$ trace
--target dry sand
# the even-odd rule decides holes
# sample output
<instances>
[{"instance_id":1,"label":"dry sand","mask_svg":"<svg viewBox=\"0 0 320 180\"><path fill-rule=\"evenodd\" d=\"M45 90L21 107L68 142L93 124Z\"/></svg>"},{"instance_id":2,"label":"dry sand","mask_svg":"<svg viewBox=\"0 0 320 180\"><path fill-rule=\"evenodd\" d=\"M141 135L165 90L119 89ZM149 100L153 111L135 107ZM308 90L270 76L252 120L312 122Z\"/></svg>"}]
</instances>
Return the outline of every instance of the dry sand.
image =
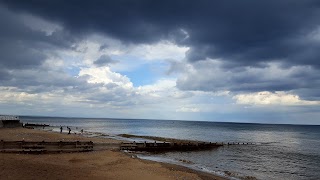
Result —
<instances>
[{"instance_id":1,"label":"dry sand","mask_svg":"<svg viewBox=\"0 0 320 180\"><path fill-rule=\"evenodd\" d=\"M190 179L224 179L210 174L195 171L184 167L173 165L143 160L131 157L124 153L117 151L106 150L102 151L97 151L82 153L41 154L40 155L22 154L12 154L0 153L0 180L13 179L66 179L70 180L75 179L85 179L136 180L161 180L182 179L186 180ZM71 135L20 128L12 129L0 129L0 139L18 141L18 140L33 141L78 141L92 141L95 143L117 143L118 141L113 139L97 138L89 138L78 135Z\"/></svg>"}]
</instances>

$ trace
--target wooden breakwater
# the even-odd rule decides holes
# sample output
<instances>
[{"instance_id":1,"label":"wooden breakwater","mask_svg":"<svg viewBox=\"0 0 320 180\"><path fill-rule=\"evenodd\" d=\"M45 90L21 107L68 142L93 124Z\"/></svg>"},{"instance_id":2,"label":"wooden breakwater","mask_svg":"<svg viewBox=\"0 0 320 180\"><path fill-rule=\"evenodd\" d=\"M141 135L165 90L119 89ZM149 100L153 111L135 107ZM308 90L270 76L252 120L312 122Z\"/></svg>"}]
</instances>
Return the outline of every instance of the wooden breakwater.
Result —
<instances>
[{"instance_id":1,"label":"wooden breakwater","mask_svg":"<svg viewBox=\"0 0 320 180\"><path fill-rule=\"evenodd\" d=\"M81 152L92 151L93 149L93 143L92 141L86 142L74 141L76 142L66 142L62 141L56 142L49 142L43 141L39 142L21 141L5 141L1 140L0 143L0 152L15 153L37 153L35 154L44 153L52 153L73 152Z\"/></svg>"},{"instance_id":2,"label":"wooden breakwater","mask_svg":"<svg viewBox=\"0 0 320 180\"><path fill-rule=\"evenodd\" d=\"M201 150L205 150L212 149L224 146L235 145L252 145L255 143L245 142L209 142L197 141L169 138L153 136L143 136L128 134L119 134L119 136L127 138L136 138L153 140L155 142L139 142L121 143L120 146L120 150L141 151L186 151Z\"/></svg>"},{"instance_id":3,"label":"wooden breakwater","mask_svg":"<svg viewBox=\"0 0 320 180\"><path fill-rule=\"evenodd\" d=\"M107 149L112 150L116 150L145 151L151 152L172 151L188 151L207 150L217 148L222 146L237 145L252 145L255 143L238 143L234 142L224 143L214 142L216 143L206 142L158 142L138 142L116 143L99 143L95 145L95 150L105 150ZM68 142L63 141L53 142L49 142L43 141L39 142L21 141L6 141L0 140L0 152L15 153L33 153L37 154L46 153L52 153L75 152L85 152L94 150L94 144L92 141L86 142L74 141L76 142Z\"/></svg>"},{"instance_id":4,"label":"wooden breakwater","mask_svg":"<svg viewBox=\"0 0 320 180\"><path fill-rule=\"evenodd\" d=\"M23 127L47 127L51 125L48 124L41 124L29 123L25 123Z\"/></svg>"},{"instance_id":5,"label":"wooden breakwater","mask_svg":"<svg viewBox=\"0 0 320 180\"><path fill-rule=\"evenodd\" d=\"M138 143L134 142L132 143L121 143L120 146L120 150L140 151L186 151L199 150L203 150L215 148L222 146L224 145L220 143L212 143L200 142L196 143L192 142L188 143L162 142L148 142Z\"/></svg>"},{"instance_id":6,"label":"wooden breakwater","mask_svg":"<svg viewBox=\"0 0 320 180\"><path fill-rule=\"evenodd\" d=\"M250 143L230 142L226 143L222 142L213 142L215 143L207 142L187 142L189 143L183 142L158 142L154 141L156 142L146 142L140 143L142 142L136 143L138 142L122 143L120 145L120 150L141 151L147 151L151 152L160 151L190 151L203 150L207 150L217 148L222 146L237 145L254 145L254 143Z\"/></svg>"}]
</instances>

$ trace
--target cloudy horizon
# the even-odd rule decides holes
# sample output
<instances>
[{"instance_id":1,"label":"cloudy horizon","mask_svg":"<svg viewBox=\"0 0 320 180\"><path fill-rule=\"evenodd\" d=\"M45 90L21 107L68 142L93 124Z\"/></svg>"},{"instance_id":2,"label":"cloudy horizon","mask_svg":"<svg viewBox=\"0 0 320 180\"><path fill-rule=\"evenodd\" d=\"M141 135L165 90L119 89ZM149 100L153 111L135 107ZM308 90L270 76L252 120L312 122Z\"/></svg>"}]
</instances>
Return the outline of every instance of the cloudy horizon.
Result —
<instances>
[{"instance_id":1,"label":"cloudy horizon","mask_svg":"<svg viewBox=\"0 0 320 180\"><path fill-rule=\"evenodd\" d=\"M30 1L0 0L0 40L0 114L78 117L191 120L230 122L306 124L320 124L320 50L320 2L313 0L254 1L176 0L149 1L145 0L95 1L46 1L38 0Z\"/></svg>"}]
</instances>

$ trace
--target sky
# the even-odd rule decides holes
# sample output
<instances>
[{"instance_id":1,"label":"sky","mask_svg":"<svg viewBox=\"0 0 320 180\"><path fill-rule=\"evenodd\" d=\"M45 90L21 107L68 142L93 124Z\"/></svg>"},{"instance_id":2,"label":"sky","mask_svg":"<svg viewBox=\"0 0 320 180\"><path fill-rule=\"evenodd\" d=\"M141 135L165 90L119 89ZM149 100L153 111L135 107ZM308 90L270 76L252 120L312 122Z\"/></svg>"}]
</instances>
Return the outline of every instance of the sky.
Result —
<instances>
[{"instance_id":1,"label":"sky","mask_svg":"<svg viewBox=\"0 0 320 180\"><path fill-rule=\"evenodd\" d=\"M270 0L266 1L246 0L237 1L199 0L95 0L91 1L71 0L0 0L0 114L48 116L163 119L207 121L306 124L320 124L320 2L315 0Z\"/></svg>"}]
</instances>

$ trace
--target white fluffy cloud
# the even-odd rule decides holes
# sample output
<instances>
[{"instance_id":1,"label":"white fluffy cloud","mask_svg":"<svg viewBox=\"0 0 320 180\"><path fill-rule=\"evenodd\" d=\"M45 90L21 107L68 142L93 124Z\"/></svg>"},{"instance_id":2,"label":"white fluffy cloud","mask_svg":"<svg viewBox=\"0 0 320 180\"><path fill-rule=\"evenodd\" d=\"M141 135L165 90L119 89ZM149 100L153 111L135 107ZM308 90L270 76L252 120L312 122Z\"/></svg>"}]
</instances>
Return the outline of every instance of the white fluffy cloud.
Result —
<instances>
[{"instance_id":1,"label":"white fluffy cloud","mask_svg":"<svg viewBox=\"0 0 320 180\"><path fill-rule=\"evenodd\" d=\"M136 46L132 48L130 53L128 54L131 54L137 57L146 59L147 60L164 60L171 59L180 60L185 58L185 53L191 48L183 46L181 47L171 42L167 41L161 41L155 44L145 44Z\"/></svg>"},{"instance_id":2,"label":"white fluffy cloud","mask_svg":"<svg viewBox=\"0 0 320 180\"><path fill-rule=\"evenodd\" d=\"M298 105L320 105L320 101L311 101L301 100L299 96L285 92L281 91L282 92L274 92L264 91L262 92L251 93L245 94L239 94L233 97L233 99L235 99L238 104L259 105L283 105L287 106Z\"/></svg>"},{"instance_id":3,"label":"white fluffy cloud","mask_svg":"<svg viewBox=\"0 0 320 180\"><path fill-rule=\"evenodd\" d=\"M13 92L17 89L16 88L8 87L9 88L0 87L0 102L4 102L6 103L14 101L20 103L26 102L32 100L34 100L39 95L35 94L31 94L24 92Z\"/></svg>"},{"instance_id":4,"label":"white fluffy cloud","mask_svg":"<svg viewBox=\"0 0 320 180\"><path fill-rule=\"evenodd\" d=\"M88 83L102 83L106 84L113 83L119 86L126 88L131 88L134 86L133 85L127 77L115 72L112 72L109 67L92 67L88 68L82 68L79 73L79 76L88 76Z\"/></svg>"}]
</instances>

